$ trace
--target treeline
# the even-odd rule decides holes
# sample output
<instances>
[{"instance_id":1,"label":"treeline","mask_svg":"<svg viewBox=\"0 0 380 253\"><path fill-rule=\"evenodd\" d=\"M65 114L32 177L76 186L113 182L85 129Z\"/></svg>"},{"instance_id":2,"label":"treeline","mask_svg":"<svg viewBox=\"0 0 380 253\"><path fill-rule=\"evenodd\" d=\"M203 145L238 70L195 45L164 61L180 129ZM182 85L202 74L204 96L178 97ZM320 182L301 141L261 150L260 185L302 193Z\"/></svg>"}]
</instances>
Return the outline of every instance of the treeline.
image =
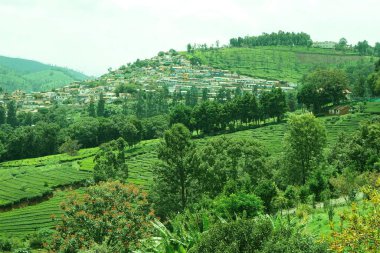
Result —
<instances>
[{"instance_id":1,"label":"treeline","mask_svg":"<svg viewBox=\"0 0 380 253\"><path fill-rule=\"evenodd\" d=\"M52 108L46 111L42 110L36 113L20 113L17 117L17 123L13 126L5 123L0 125L0 161L37 157L54 154L60 151L64 152L81 147L86 148L99 146L101 144L121 137L125 139L130 147L145 139L153 139L161 136L164 131L168 128L168 118L164 115L141 119L134 116L116 115L109 117L82 117L78 120L73 121L68 119L70 114L66 109L58 107L59 108Z\"/></svg>"},{"instance_id":2,"label":"treeline","mask_svg":"<svg viewBox=\"0 0 380 253\"><path fill-rule=\"evenodd\" d=\"M259 99L253 94L242 94L240 88L232 94L224 89L220 90L215 101L209 101L206 91L202 99L198 98L199 90L194 87L183 96L177 93L170 98L166 89L155 92L138 92L134 102L128 104L124 102L120 105L106 105L102 94L97 102L91 101L89 105L85 111L57 105L49 109L41 108L37 113L25 112L17 112L17 105L12 101L5 108L0 105L0 161L37 157L64 152L72 153L73 149L95 147L103 143L122 137L127 141L128 145L132 146L142 140L160 137L170 124L178 122L183 123L192 130L208 134L227 129L233 130L240 124L258 123L274 117L280 120L287 108L294 108L296 96L292 94L286 99L285 93L280 89L274 88L269 92L262 93Z\"/></svg>"},{"instance_id":3,"label":"treeline","mask_svg":"<svg viewBox=\"0 0 380 253\"><path fill-rule=\"evenodd\" d=\"M234 38L230 38L230 47L245 47L268 46L312 46L312 41L310 35L306 33L302 32L299 33L278 31L278 33L273 32L272 34L264 33L258 36L250 36Z\"/></svg>"},{"instance_id":4,"label":"treeline","mask_svg":"<svg viewBox=\"0 0 380 253\"><path fill-rule=\"evenodd\" d=\"M368 97L376 97L380 95L380 59L375 64L371 63L359 63L355 66L346 69L346 71L335 69L317 69L304 76L301 81L302 86L298 90L297 97L299 102L306 106L308 109L316 114L323 113L333 105L338 105L344 101L350 96L356 99L362 99Z\"/></svg>"},{"instance_id":5,"label":"treeline","mask_svg":"<svg viewBox=\"0 0 380 253\"><path fill-rule=\"evenodd\" d=\"M242 95L238 95L228 100L223 100L220 103L218 100L212 101L207 100L197 104L193 107L182 104L177 105L170 111L170 125L181 123L191 130L208 134L228 129L233 131L238 125L254 123L258 124L272 118L276 118L278 122L281 120L284 114L289 109L285 93L279 88L272 88L272 90L268 92L264 92L258 97L258 100L254 94L246 93Z\"/></svg>"},{"instance_id":6,"label":"treeline","mask_svg":"<svg viewBox=\"0 0 380 253\"><path fill-rule=\"evenodd\" d=\"M358 52L362 56L366 55L371 56L375 56L380 57L380 43L378 42L377 41L373 47L369 44L367 40L361 41L360 41L355 45L353 46L348 44L348 42L345 38L341 38L337 44L335 46L335 50L344 52L347 51L354 51Z\"/></svg>"}]
</instances>

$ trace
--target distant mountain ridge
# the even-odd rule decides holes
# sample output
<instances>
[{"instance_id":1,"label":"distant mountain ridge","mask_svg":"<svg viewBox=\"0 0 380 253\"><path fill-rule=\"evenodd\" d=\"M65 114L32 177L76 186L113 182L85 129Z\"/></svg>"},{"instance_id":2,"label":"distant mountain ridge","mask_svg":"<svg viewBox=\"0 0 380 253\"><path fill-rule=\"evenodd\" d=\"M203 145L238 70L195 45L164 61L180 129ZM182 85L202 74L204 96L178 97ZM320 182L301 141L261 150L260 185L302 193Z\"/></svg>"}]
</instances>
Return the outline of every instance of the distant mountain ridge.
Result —
<instances>
[{"instance_id":1,"label":"distant mountain ridge","mask_svg":"<svg viewBox=\"0 0 380 253\"><path fill-rule=\"evenodd\" d=\"M84 74L74 70L62 67L45 64L37 61L10 57L0 56L0 86L4 91L11 92L18 89L21 89L28 92L49 90L63 86L76 81L81 81L90 78Z\"/></svg>"}]
</instances>

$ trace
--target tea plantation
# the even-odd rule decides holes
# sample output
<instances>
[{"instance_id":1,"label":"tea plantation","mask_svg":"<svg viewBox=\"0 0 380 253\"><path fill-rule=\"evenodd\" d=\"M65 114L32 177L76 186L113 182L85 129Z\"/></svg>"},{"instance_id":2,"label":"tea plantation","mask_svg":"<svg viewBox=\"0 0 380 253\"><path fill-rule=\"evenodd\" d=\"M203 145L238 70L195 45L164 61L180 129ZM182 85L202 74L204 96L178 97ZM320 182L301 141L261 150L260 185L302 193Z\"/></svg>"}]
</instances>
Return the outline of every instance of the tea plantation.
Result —
<instances>
[{"instance_id":1,"label":"tea plantation","mask_svg":"<svg viewBox=\"0 0 380 253\"><path fill-rule=\"evenodd\" d=\"M1 164L0 175L0 203L5 204L25 200L51 192L56 186L71 185L77 182L92 178L93 159L97 149L82 149L77 156L57 155L9 162ZM0 213L0 235L25 235L36 229L53 226L51 214L60 215L59 204L65 197L65 192L54 192L54 196L46 201L33 205ZM142 142L130 149L126 150L129 170L129 182L137 184L147 190L152 180L152 167L158 161L156 149L159 139ZM276 155L282 153L282 144L286 126L282 123L226 134L225 137L246 139L253 138L261 142L271 154ZM343 116L331 116L323 118L328 132L328 145L334 144L339 132L352 133L358 129L361 121L369 119L370 114L351 114ZM218 138L214 136L195 140L201 146L207 139Z\"/></svg>"},{"instance_id":2,"label":"tea plantation","mask_svg":"<svg viewBox=\"0 0 380 253\"><path fill-rule=\"evenodd\" d=\"M327 49L299 47L299 46L290 47L282 46L276 47L235 48L225 48L214 50L196 50L194 54L186 54L190 57L196 56L201 60L202 64L208 65L217 68L228 70L246 75L270 79L283 80L292 82L296 82L300 80L305 73L319 66L338 68L344 68L349 66L353 66L360 61L374 61L368 56L361 56L353 54L345 54L339 51Z\"/></svg>"}]
</instances>

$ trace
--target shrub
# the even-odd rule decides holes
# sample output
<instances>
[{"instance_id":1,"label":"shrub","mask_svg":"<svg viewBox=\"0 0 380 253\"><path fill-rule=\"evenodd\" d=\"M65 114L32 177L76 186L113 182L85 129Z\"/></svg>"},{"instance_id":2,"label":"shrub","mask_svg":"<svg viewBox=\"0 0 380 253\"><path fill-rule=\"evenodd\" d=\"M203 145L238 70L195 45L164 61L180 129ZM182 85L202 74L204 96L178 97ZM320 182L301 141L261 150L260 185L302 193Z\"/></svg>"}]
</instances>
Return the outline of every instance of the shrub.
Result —
<instances>
[{"instance_id":1,"label":"shrub","mask_svg":"<svg viewBox=\"0 0 380 253\"><path fill-rule=\"evenodd\" d=\"M255 194L257 194L263 201L265 206L265 210L266 212L270 212L272 208L271 205L272 200L277 196L277 191L278 191L275 183L269 180L264 180L260 182L259 183L255 190Z\"/></svg>"},{"instance_id":2,"label":"shrub","mask_svg":"<svg viewBox=\"0 0 380 253\"><path fill-rule=\"evenodd\" d=\"M262 248L263 244L271 235L273 228L272 222L266 216L251 220L239 220L228 223L219 224L210 229L194 247L190 249L189 253L221 253L256 252Z\"/></svg>"},{"instance_id":3,"label":"shrub","mask_svg":"<svg viewBox=\"0 0 380 253\"><path fill-rule=\"evenodd\" d=\"M345 212L340 215L340 221L339 225L335 227L333 223L331 223L332 233L330 243L330 248L332 252L337 252L341 253L346 252L362 252L375 253L379 252L380 244L380 235L379 231L380 223L380 193L378 188L369 187L365 187L361 190L369 197L369 201L363 201L360 209L356 203L352 204L350 212ZM380 178L377 182L377 187L380 187ZM361 212L361 208L367 210Z\"/></svg>"},{"instance_id":4,"label":"shrub","mask_svg":"<svg viewBox=\"0 0 380 253\"><path fill-rule=\"evenodd\" d=\"M12 249L12 244L10 240L9 239L1 238L0 239L0 250L3 251L11 251Z\"/></svg>"},{"instance_id":5,"label":"shrub","mask_svg":"<svg viewBox=\"0 0 380 253\"><path fill-rule=\"evenodd\" d=\"M248 217L254 217L260 214L262 214L264 209L262 200L254 194L236 193L238 194L232 194L228 196L222 195L214 200L214 207L218 215L219 215L225 218L230 218L245 214Z\"/></svg>"},{"instance_id":6,"label":"shrub","mask_svg":"<svg viewBox=\"0 0 380 253\"><path fill-rule=\"evenodd\" d=\"M289 185L286 189L284 195L288 200L288 207L294 207L298 202L298 195L297 188L295 186Z\"/></svg>"},{"instance_id":7,"label":"shrub","mask_svg":"<svg viewBox=\"0 0 380 253\"><path fill-rule=\"evenodd\" d=\"M265 242L262 250L257 252L264 253L323 253L327 252L327 245L319 242L315 240L312 236L304 233L300 227L295 224L290 223L292 224L286 225L283 224L275 229L270 239Z\"/></svg>"},{"instance_id":8,"label":"shrub","mask_svg":"<svg viewBox=\"0 0 380 253\"><path fill-rule=\"evenodd\" d=\"M34 249L38 249L43 248L47 245L51 243L53 232L54 234L54 230L48 229L41 229L34 233L33 233L29 239L29 242L30 248Z\"/></svg>"},{"instance_id":9,"label":"shrub","mask_svg":"<svg viewBox=\"0 0 380 253\"><path fill-rule=\"evenodd\" d=\"M31 253L31 251L29 249L25 248L21 248L17 249L13 252L16 253Z\"/></svg>"},{"instance_id":10,"label":"shrub","mask_svg":"<svg viewBox=\"0 0 380 253\"><path fill-rule=\"evenodd\" d=\"M311 214L313 210L312 209L309 205L305 204L302 204L298 206L296 212L296 216L300 219L307 219L307 216L308 218L309 214Z\"/></svg>"},{"instance_id":11,"label":"shrub","mask_svg":"<svg viewBox=\"0 0 380 253\"><path fill-rule=\"evenodd\" d=\"M100 245L105 244L111 252L130 252L137 247L140 239L145 238L150 234L151 228L151 221L155 215L148 202L146 194L132 184L125 185L117 181L113 182L103 182L98 185L86 188L86 194L79 196L70 196L67 201L61 205L64 211L61 222L57 228L57 234L55 235L51 244L51 250L61 252L76 252L80 249L90 249L95 245Z\"/></svg>"}]
</instances>

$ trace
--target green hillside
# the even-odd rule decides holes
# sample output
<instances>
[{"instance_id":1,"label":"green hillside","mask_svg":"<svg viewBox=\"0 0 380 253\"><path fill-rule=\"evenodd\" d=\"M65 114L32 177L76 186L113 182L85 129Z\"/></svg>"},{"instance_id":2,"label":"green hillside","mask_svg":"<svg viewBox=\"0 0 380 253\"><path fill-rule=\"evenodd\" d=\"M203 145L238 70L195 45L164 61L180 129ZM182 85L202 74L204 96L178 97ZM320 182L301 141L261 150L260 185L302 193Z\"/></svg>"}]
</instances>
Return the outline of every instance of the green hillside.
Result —
<instances>
[{"instance_id":1,"label":"green hillside","mask_svg":"<svg viewBox=\"0 0 380 253\"><path fill-rule=\"evenodd\" d=\"M61 67L44 64L36 61L0 56L0 86L4 91L10 92L19 89L26 91L36 91L49 90L66 85L75 81L81 81L89 78L88 76L73 70Z\"/></svg>"},{"instance_id":2,"label":"green hillside","mask_svg":"<svg viewBox=\"0 0 380 253\"><path fill-rule=\"evenodd\" d=\"M368 56L360 56L354 53L345 53L341 51L336 51L332 49L327 49L311 48L296 46L292 47L282 46L264 46L266 47L243 48L227 48L203 50L199 49L192 53L185 53L189 58L196 57L200 59L202 64L214 67L228 70L242 74L257 77L295 82L299 81L302 76L312 69L319 67L327 67L340 68L344 69L350 66L356 66L358 62L374 62L375 58Z\"/></svg>"},{"instance_id":3,"label":"green hillside","mask_svg":"<svg viewBox=\"0 0 380 253\"><path fill-rule=\"evenodd\" d=\"M51 192L54 187L60 185L69 185L87 178L91 179L92 175L85 171L91 171L94 165L93 160L97 148L82 149L77 156L71 157L65 154L7 162L0 164L0 202L7 203L39 196L46 191ZM54 197L47 201L31 206L0 213L0 221L5 225L0 225L0 235L14 235L23 236L38 228L51 227L53 224L50 218L51 214L59 215L61 212L58 207L58 203L64 199L61 192L58 196L55 192ZM126 156L130 174L129 181L138 184L147 190L152 181L152 167L158 160L156 151L159 140L155 139L141 142L133 148L126 150ZM273 156L281 153L283 137L286 130L286 124L282 123L226 134L225 137L240 139L255 139L261 142ZM323 117L328 133L328 143L330 147L336 143L336 138L340 132L353 133L359 128L360 122L370 119L371 114L350 114L339 117ZM197 145L201 145L209 139L217 138L217 135L196 140ZM35 221L33 216L38 217Z\"/></svg>"}]
</instances>

